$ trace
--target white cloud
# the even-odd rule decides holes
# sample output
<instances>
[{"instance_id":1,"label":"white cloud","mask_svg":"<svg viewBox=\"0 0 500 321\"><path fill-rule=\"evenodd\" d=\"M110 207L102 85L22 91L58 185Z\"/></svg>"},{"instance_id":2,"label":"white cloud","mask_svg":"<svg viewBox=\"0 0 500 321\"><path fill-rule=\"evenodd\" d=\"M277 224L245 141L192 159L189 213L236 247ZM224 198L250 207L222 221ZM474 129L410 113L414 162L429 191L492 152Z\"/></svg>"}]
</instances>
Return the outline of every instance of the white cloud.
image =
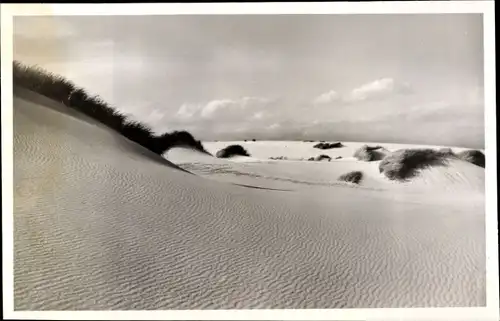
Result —
<instances>
[{"instance_id":1,"label":"white cloud","mask_svg":"<svg viewBox=\"0 0 500 321\"><path fill-rule=\"evenodd\" d=\"M340 96L336 91L332 90L329 91L320 95L313 100L313 103L316 104L327 104L337 100L341 97Z\"/></svg>"},{"instance_id":2,"label":"white cloud","mask_svg":"<svg viewBox=\"0 0 500 321\"><path fill-rule=\"evenodd\" d=\"M222 121L253 119L258 120L264 119L268 114L265 109L268 107L272 100L266 98L256 97L243 97L239 99L219 99L210 101L204 104L196 104L184 103L176 113L176 117L183 119L198 117L207 120L216 119Z\"/></svg>"},{"instance_id":3,"label":"white cloud","mask_svg":"<svg viewBox=\"0 0 500 321\"><path fill-rule=\"evenodd\" d=\"M334 90L331 90L320 95L313 99L312 103L317 106L326 105L336 102L341 103L353 103L379 99L410 93L412 89L408 83L395 81L393 78L381 78L365 84L346 93L340 93Z\"/></svg>"},{"instance_id":4,"label":"white cloud","mask_svg":"<svg viewBox=\"0 0 500 321\"><path fill-rule=\"evenodd\" d=\"M200 105L184 103L177 112L176 115L177 117L182 119L186 119L190 118L196 114L201 107Z\"/></svg>"},{"instance_id":5,"label":"white cloud","mask_svg":"<svg viewBox=\"0 0 500 321\"><path fill-rule=\"evenodd\" d=\"M371 99L378 99L387 97L392 95L396 95L408 93L412 90L409 84L404 82L397 82L392 78L381 78L366 84L354 89L346 96L344 100L349 102L364 101Z\"/></svg>"},{"instance_id":6,"label":"white cloud","mask_svg":"<svg viewBox=\"0 0 500 321\"><path fill-rule=\"evenodd\" d=\"M258 111L260 112L256 112L253 116L253 119L262 119L265 115L266 114L262 111Z\"/></svg>"},{"instance_id":7,"label":"white cloud","mask_svg":"<svg viewBox=\"0 0 500 321\"><path fill-rule=\"evenodd\" d=\"M211 101L204 106L201 110L201 117L208 118L209 118L213 117L216 113L220 113L221 110L225 109L227 110L237 108L242 106L240 105L239 107L237 102L232 100L225 99L223 100L217 100Z\"/></svg>"}]
</instances>

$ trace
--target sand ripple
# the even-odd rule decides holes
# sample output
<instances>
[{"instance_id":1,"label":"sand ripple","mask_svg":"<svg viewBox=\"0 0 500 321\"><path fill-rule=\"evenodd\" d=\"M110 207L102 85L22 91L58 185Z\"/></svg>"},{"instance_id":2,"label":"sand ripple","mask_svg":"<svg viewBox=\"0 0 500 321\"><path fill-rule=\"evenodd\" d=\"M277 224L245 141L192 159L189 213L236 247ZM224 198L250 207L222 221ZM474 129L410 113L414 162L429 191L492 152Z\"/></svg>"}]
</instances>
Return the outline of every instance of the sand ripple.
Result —
<instances>
[{"instance_id":1,"label":"sand ripple","mask_svg":"<svg viewBox=\"0 0 500 321\"><path fill-rule=\"evenodd\" d=\"M485 305L484 203L435 204L408 202L403 198L392 200L370 196L369 191L335 188L317 198L300 197L297 193L283 193L240 187L191 175L137 154L134 146L113 136L94 126L16 98L15 107L15 256L15 310L122 309L225 309L248 308L352 308L375 307L474 306Z\"/></svg>"}]
</instances>

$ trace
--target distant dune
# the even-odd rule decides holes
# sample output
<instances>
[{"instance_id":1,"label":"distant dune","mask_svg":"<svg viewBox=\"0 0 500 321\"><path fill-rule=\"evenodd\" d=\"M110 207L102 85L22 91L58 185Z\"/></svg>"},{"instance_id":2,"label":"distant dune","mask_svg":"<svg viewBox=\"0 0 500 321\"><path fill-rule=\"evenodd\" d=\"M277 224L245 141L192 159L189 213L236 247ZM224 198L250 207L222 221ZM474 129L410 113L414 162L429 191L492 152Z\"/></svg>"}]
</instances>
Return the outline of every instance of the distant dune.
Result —
<instances>
[{"instance_id":1,"label":"distant dune","mask_svg":"<svg viewBox=\"0 0 500 321\"><path fill-rule=\"evenodd\" d=\"M149 148L129 139L119 130L59 101L23 88L14 91L14 303L16 310L138 310L161 309L318 308L467 307L485 305L485 246L484 169L458 158L451 160L447 166L427 168L408 182L394 182L378 171L380 161L366 162L357 160L352 156L364 143L343 142L344 147L321 151L332 158L330 162L293 161L316 156L318 152L310 142L203 142L207 152L180 145L171 145L163 157ZM252 156L223 159L211 156L231 144L240 145ZM352 170L364 173L358 184L348 184L337 179ZM388 151L414 147L383 144ZM281 155L288 160L268 160Z\"/></svg>"}]
</instances>

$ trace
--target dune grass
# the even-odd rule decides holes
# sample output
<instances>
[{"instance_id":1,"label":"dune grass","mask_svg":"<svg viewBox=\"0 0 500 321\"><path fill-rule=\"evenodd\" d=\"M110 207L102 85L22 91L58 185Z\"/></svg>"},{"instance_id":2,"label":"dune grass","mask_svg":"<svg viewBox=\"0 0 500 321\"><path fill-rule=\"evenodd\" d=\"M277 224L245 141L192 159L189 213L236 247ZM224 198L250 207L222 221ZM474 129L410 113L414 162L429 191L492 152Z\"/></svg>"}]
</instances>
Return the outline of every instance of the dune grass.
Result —
<instances>
[{"instance_id":1,"label":"dune grass","mask_svg":"<svg viewBox=\"0 0 500 321\"><path fill-rule=\"evenodd\" d=\"M147 125L138 121L129 119L115 108L110 105L97 96L91 96L82 88L78 87L71 81L61 76L45 70L37 66L27 66L18 61L13 61L13 84L47 97L53 100L61 103L70 108L78 111L88 116L114 130L130 140L135 142L155 153L161 155L171 148L178 146L188 147L199 151L208 154L201 142L197 140L187 131L176 131L159 135L155 135L152 129Z\"/></svg>"},{"instance_id":2,"label":"dune grass","mask_svg":"<svg viewBox=\"0 0 500 321\"><path fill-rule=\"evenodd\" d=\"M313 146L313 148L321 149L325 149L340 148L345 146L340 142L332 143L327 143L321 142Z\"/></svg>"},{"instance_id":3,"label":"dune grass","mask_svg":"<svg viewBox=\"0 0 500 321\"><path fill-rule=\"evenodd\" d=\"M466 161L481 167L485 169L485 156L481 151L477 150L466 150L468 151L463 151L456 154L457 158L462 159L460 160Z\"/></svg>"},{"instance_id":4,"label":"dune grass","mask_svg":"<svg viewBox=\"0 0 500 321\"><path fill-rule=\"evenodd\" d=\"M450 156L454 156L455 154L451 148L442 148L438 149L438 152L449 155Z\"/></svg>"},{"instance_id":5,"label":"dune grass","mask_svg":"<svg viewBox=\"0 0 500 321\"><path fill-rule=\"evenodd\" d=\"M438 150L438 151L447 155L450 157L453 157L473 164L480 167L485 168L485 154L478 150L467 150L456 153L450 148L442 148Z\"/></svg>"},{"instance_id":6,"label":"dune grass","mask_svg":"<svg viewBox=\"0 0 500 321\"><path fill-rule=\"evenodd\" d=\"M354 171L341 175L338 179L338 180L346 182L354 183L355 184L359 184L363 177L363 173L360 171Z\"/></svg>"},{"instance_id":7,"label":"dune grass","mask_svg":"<svg viewBox=\"0 0 500 321\"><path fill-rule=\"evenodd\" d=\"M331 157L327 155L321 154L323 155L319 155L314 158L315 161L319 161L326 160L331 161Z\"/></svg>"},{"instance_id":8,"label":"dune grass","mask_svg":"<svg viewBox=\"0 0 500 321\"><path fill-rule=\"evenodd\" d=\"M229 158L235 156L250 156L250 154L240 145L230 145L220 150L216 153L216 157L221 158Z\"/></svg>"},{"instance_id":9,"label":"dune grass","mask_svg":"<svg viewBox=\"0 0 500 321\"><path fill-rule=\"evenodd\" d=\"M420 171L420 170L435 166L446 166L450 157L449 153L430 149L403 149L394 152L385 157L379 164L379 171L391 180L406 181L416 176Z\"/></svg>"},{"instance_id":10,"label":"dune grass","mask_svg":"<svg viewBox=\"0 0 500 321\"><path fill-rule=\"evenodd\" d=\"M355 152L353 156L357 159L361 161L368 161L366 162L382 160L387 154L388 152L386 149L381 146L372 146L364 145L355 151Z\"/></svg>"}]
</instances>

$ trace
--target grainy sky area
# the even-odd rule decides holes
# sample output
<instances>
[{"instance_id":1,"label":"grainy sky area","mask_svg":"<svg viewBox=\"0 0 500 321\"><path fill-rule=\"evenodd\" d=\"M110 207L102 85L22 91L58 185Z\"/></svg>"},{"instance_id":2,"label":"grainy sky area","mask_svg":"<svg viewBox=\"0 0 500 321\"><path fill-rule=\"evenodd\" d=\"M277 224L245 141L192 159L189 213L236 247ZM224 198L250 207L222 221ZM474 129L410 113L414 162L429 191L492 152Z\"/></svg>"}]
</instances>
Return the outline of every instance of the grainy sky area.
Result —
<instances>
[{"instance_id":1,"label":"grainy sky area","mask_svg":"<svg viewBox=\"0 0 500 321\"><path fill-rule=\"evenodd\" d=\"M14 58L28 64L37 64L50 71L61 74L139 120L146 122L159 132L176 129L186 129L202 140L263 139L313 139L432 144L484 148L483 20L480 14L394 14L390 15L259 15L145 16L15 17L14 22Z\"/></svg>"}]
</instances>

